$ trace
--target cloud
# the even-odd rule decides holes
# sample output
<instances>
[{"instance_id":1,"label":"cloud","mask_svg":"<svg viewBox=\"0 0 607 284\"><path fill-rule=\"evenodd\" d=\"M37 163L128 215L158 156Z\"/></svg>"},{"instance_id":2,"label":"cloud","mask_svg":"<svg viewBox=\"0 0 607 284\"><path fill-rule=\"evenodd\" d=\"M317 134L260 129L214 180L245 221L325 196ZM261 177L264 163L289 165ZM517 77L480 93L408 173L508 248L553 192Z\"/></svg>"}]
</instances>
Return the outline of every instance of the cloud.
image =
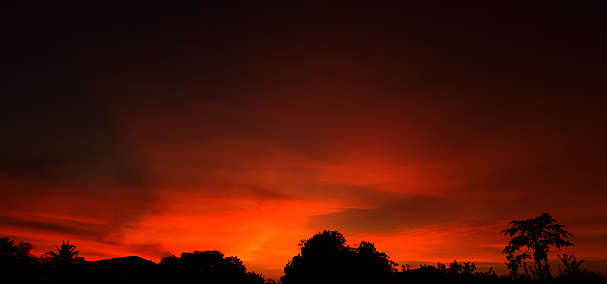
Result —
<instances>
[{"instance_id":1,"label":"cloud","mask_svg":"<svg viewBox=\"0 0 607 284\"><path fill-rule=\"evenodd\" d=\"M249 188L255 198L262 200L290 200L293 198L289 196L288 195L281 192L268 189L254 186L250 186Z\"/></svg>"},{"instance_id":2,"label":"cloud","mask_svg":"<svg viewBox=\"0 0 607 284\"><path fill-rule=\"evenodd\" d=\"M77 224L40 220L36 223L22 219L9 219L12 225L33 228L38 226L40 234L46 231L60 231L91 237L102 234L103 230L118 232L124 227L138 222L142 216L153 212L154 197L149 187L150 173L141 161L137 152L125 139L107 104L82 81L71 82L69 78L51 76L54 82L42 74L44 70L35 70L31 76L40 76L34 84L24 84L22 89L10 84L6 91L11 94L5 104L12 106L0 112L0 130L7 139L0 139L0 206L7 210L23 212L49 212L77 217L82 216L92 217L107 224L103 229L95 229L83 223Z\"/></svg>"},{"instance_id":3,"label":"cloud","mask_svg":"<svg viewBox=\"0 0 607 284\"><path fill-rule=\"evenodd\" d=\"M133 253L136 255L144 255L150 257L156 258L160 256L168 256L172 255L166 248L162 243L155 242L153 243L129 244L121 245L119 249Z\"/></svg>"},{"instance_id":4,"label":"cloud","mask_svg":"<svg viewBox=\"0 0 607 284\"><path fill-rule=\"evenodd\" d=\"M388 194L380 195L374 200L370 200L367 204L368 208L345 208L338 212L321 215L312 216L309 223L310 227L319 229L336 228L355 234L360 234L372 232L375 234L386 234L391 232L408 230L429 225L434 225L449 222L453 220L457 206L451 201L438 197L414 194Z\"/></svg>"},{"instance_id":5,"label":"cloud","mask_svg":"<svg viewBox=\"0 0 607 284\"><path fill-rule=\"evenodd\" d=\"M107 243L116 243L116 241L106 237L108 237L110 233L110 226L106 225L94 224L87 222L81 222L70 220L65 220L54 218L37 218L33 220L25 218L18 218L7 216L0 216L0 220L3 226L20 228L39 232L54 233L58 233L66 236L71 236L83 239L97 240L100 241L102 240Z\"/></svg>"},{"instance_id":6,"label":"cloud","mask_svg":"<svg viewBox=\"0 0 607 284\"><path fill-rule=\"evenodd\" d=\"M2 77L2 94L6 94L0 115L0 206L15 212L45 212L74 218L39 219L13 215L2 217L9 225L44 232L64 232L88 238L138 227L139 221L152 212L162 228L178 223L180 216L195 216L199 229L182 219L183 234L209 234L201 223L214 228L213 239L240 245L252 234L244 228L264 226L251 208L270 211L262 219L286 232L279 219L290 223L289 232L296 240L309 231L333 228L376 238L402 230L433 227L412 244L419 248L421 242L441 242L440 229L467 226L483 233L489 231L469 226L493 220L498 223L533 217L544 211L551 212L577 235L605 225L604 203L606 143L604 81L599 56L604 48L596 43L598 13L565 12L577 20L574 28L558 21L559 5L526 13L513 25L504 26L512 11L495 8L485 14L469 8L464 14L428 7L384 10L366 6L334 7L318 12L315 6L289 7L288 19L279 7L257 7L254 14L250 9L190 9L167 12L167 6L150 8L135 22L130 11L142 8L110 9L80 6L51 13L43 6L12 13L4 61L10 73ZM470 253L463 240L432 249L436 254ZM425 18L426 12L438 13L447 26ZM204 241L194 236L182 240L197 246ZM582 236L581 241L599 245L601 240ZM400 235L389 247L406 246ZM163 249L151 247L140 249L159 254ZM157 237L152 232L141 229L141 236ZM164 243L174 239L170 228ZM314 24L303 20L314 13ZM114 19L113 25L106 25L105 17ZM477 235L474 244L487 241ZM237 15L238 21L223 21ZM551 25L565 29L544 29Z\"/></svg>"}]
</instances>

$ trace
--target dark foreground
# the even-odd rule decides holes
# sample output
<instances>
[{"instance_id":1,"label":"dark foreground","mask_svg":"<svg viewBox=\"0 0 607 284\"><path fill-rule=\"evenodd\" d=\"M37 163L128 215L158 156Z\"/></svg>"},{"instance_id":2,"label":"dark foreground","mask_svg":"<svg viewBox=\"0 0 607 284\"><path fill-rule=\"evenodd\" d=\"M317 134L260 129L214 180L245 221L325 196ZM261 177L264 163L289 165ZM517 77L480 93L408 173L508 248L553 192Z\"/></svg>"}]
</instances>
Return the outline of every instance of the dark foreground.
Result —
<instances>
[{"instance_id":1,"label":"dark foreground","mask_svg":"<svg viewBox=\"0 0 607 284\"><path fill-rule=\"evenodd\" d=\"M0 283L151 283L171 283L250 284L276 283L272 280L267 280L257 274L251 272L237 271L230 273L213 274L202 271L195 271L185 268L168 267L135 256L98 261L84 262L63 267L58 267L3 265L0 268ZM582 270L572 274L555 276L543 281L536 280L529 276L521 275L515 279L507 276L499 276L491 272L477 273L462 271L443 270L434 266L428 266L406 271L395 272L380 276L365 277L364 274L352 275L345 275L339 271L327 272L321 274L312 273L299 279L290 279L284 282L297 283L355 283L360 284L383 283L387 284L408 283L508 283L607 283L604 277L598 273Z\"/></svg>"}]
</instances>

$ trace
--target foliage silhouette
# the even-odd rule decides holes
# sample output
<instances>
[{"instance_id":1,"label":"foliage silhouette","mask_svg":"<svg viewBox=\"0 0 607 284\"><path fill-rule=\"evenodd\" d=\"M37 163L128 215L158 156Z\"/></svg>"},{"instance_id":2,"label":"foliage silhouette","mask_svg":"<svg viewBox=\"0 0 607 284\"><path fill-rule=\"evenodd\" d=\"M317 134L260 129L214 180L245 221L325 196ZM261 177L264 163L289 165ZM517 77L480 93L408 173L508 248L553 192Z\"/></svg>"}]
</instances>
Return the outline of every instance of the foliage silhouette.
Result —
<instances>
[{"instance_id":1,"label":"foliage silhouette","mask_svg":"<svg viewBox=\"0 0 607 284\"><path fill-rule=\"evenodd\" d=\"M390 284L444 283L451 284L533 284L545 282L551 284L607 284L606 278L599 273L580 268L584 260L578 261L574 255L560 254L559 276L555 277L538 278L538 267L530 267L523 261L533 256L537 248L542 249L546 256L549 249L538 246L516 246L516 242L511 241L508 254L521 262L517 269L521 267L528 272L515 277L499 276L490 268L488 272L476 272L476 265L471 262L459 262L455 260L449 264L439 263L435 266L425 264L416 269L410 269L408 264L401 265L402 271L396 271L397 264L391 261L385 253L378 252L373 244L365 241L353 246L348 246L343 235L336 231L324 231L300 242L300 253L291 259L284 268L285 274L281 279L283 284L317 283ZM79 256L75 246L68 241L59 246L55 245L57 251L48 252L44 258L37 259L31 256L33 245L22 241L18 244L6 238L0 238L0 283L115 283L196 283L219 284L276 284L274 280L264 280L262 275L247 271L242 261L235 256L227 257L218 251L196 251L175 256L163 257L159 264L136 256L123 257L96 261L86 261ZM552 246L550 242L555 236L548 237L542 242L542 234L537 234L535 238L529 233L556 228L553 233L562 238L570 235L548 215L536 228L524 230L521 221L512 221L512 229L501 231L511 233L514 240L525 232L519 241L526 238ZM571 243L564 241L557 246L566 246ZM541 269L549 269L545 262ZM521 249L528 249L521 253Z\"/></svg>"},{"instance_id":2,"label":"foliage silhouette","mask_svg":"<svg viewBox=\"0 0 607 284\"><path fill-rule=\"evenodd\" d=\"M82 262L84 259L78 256L79 252L76 248L78 247L70 243L68 239L67 242L63 241L60 247L56 245L54 246L57 248L57 252L51 251L47 253L46 259L52 266L56 266L58 267L70 265Z\"/></svg>"},{"instance_id":3,"label":"foliage silhouette","mask_svg":"<svg viewBox=\"0 0 607 284\"><path fill-rule=\"evenodd\" d=\"M559 225L553 217L548 213L544 213L535 218L524 220L515 220L509 223L511 227L501 231L504 235L512 238L502 252L507 254L507 265L511 272L511 276L515 278L518 276L518 269L522 263L526 269L525 259L533 258L536 264L535 268L530 267L531 275L541 281L551 278L550 269L547 258L550 247L555 246L559 251L561 247L573 246L574 245L570 242L563 239L573 235L563 229L565 225ZM515 255L515 252L527 248L521 255ZM531 250L532 254L528 254Z\"/></svg>"},{"instance_id":4,"label":"foliage silhouette","mask_svg":"<svg viewBox=\"0 0 607 284\"><path fill-rule=\"evenodd\" d=\"M562 254L564 255L560 256L562 255L557 255L563 264L564 268L563 269L559 263L558 269L559 267L559 273L561 276L566 275L575 274L579 272L580 271L580 267L583 262L585 262L585 260L581 260L578 262L576 257L573 255Z\"/></svg>"},{"instance_id":5,"label":"foliage silhouette","mask_svg":"<svg viewBox=\"0 0 607 284\"><path fill-rule=\"evenodd\" d=\"M163 267L171 269L183 275L190 276L202 281L214 283L243 283L260 284L265 282L262 276L252 272L247 272L245 267L240 259L236 257L225 257L220 251L195 251L191 253L182 253L181 257L171 256L162 258L159 264Z\"/></svg>"},{"instance_id":6,"label":"foliage silhouette","mask_svg":"<svg viewBox=\"0 0 607 284\"><path fill-rule=\"evenodd\" d=\"M578 261L574 255L561 254L563 255L557 255L563 264L558 264L559 277L557 277L558 283L604 283L605 279L603 276L598 273L589 271L580 267L585 260Z\"/></svg>"},{"instance_id":7,"label":"foliage silhouette","mask_svg":"<svg viewBox=\"0 0 607 284\"><path fill-rule=\"evenodd\" d=\"M454 260L454 262L450 264L447 270L448 273L453 274L460 274L462 271L462 265L456 262L458 261Z\"/></svg>"},{"instance_id":8,"label":"foliage silhouette","mask_svg":"<svg viewBox=\"0 0 607 284\"><path fill-rule=\"evenodd\" d=\"M331 231L325 230L309 239L301 241L299 245L301 252L286 264L284 270L285 274L281 279L282 284L315 283L360 283L373 279L387 276L396 272L396 264L390 260L386 254L378 252L373 244L363 241L355 247L346 246L346 241L342 234L337 231Z\"/></svg>"},{"instance_id":9,"label":"foliage silhouette","mask_svg":"<svg viewBox=\"0 0 607 284\"><path fill-rule=\"evenodd\" d=\"M31 254L31 250L35 247L30 243L22 241L15 245L13 241L8 238L0 238L0 263L7 264L23 265L24 264L33 264L36 260Z\"/></svg>"},{"instance_id":10,"label":"foliage silhouette","mask_svg":"<svg viewBox=\"0 0 607 284\"><path fill-rule=\"evenodd\" d=\"M15 242L7 238L0 238L0 283L39 283L41 278L38 269L40 265L39 259L38 259L31 255L31 250L35 247L30 243L22 241L15 245Z\"/></svg>"},{"instance_id":11,"label":"foliage silhouette","mask_svg":"<svg viewBox=\"0 0 607 284\"><path fill-rule=\"evenodd\" d=\"M436 268L439 272L443 274L441 279L445 281L460 283L460 282L467 283L474 280L474 278L480 275L481 276L491 275L491 270L487 273L479 273L475 274L474 271L476 271L476 264L469 262L458 263L456 259L452 263L447 266L447 265L438 261ZM483 278L489 278L488 276ZM423 267L427 268L428 266Z\"/></svg>"}]
</instances>

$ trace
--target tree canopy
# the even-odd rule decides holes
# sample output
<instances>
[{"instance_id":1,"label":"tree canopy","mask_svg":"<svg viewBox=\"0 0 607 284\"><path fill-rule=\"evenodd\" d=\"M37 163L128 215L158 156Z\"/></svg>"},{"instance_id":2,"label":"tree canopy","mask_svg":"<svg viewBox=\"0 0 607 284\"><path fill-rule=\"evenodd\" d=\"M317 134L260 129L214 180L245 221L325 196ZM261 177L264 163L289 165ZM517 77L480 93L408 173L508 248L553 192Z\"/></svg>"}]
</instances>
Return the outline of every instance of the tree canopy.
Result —
<instances>
[{"instance_id":1,"label":"tree canopy","mask_svg":"<svg viewBox=\"0 0 607 284\"><path fill-rule=\"evenodd\" d=\"M24 264L30 264L35 262L35 258L31 254L31 250L35 247L30 243L22 241L15 245L14 241L10 240L11 239L4 237L6 238L0 238L0 263L5 264L19 265Z\"/></svg>"},{"instance_id":2,"label":"tree canopy","mask_svg":"<svg viewBox=\"0 0 607 284\"><path fill-rule=\"evenodd\" d=\"M159 264L164 267L178 271L181 271L182 274L189 275L199 280L214 283L233 283L260 284L265 282L261 275L251 272L247 272L246 268L240 259L234 256L226 257L221 252L213 250L214 251L196 251L189 253L183 252L180 257L174 256L163 257Z\"/></svg>"},{"instance_id":3,"label":"tree canopy","mask_svg":"<svg viewBox=\"0 0 607 284\"><path fill-rule=\"evenodd\" d=\"M311 238L300 242L300 253L291 259L284 269L285 275L281 278L282 284L315 283L354 283L366 281L370 279L389 275L395 272L396 264L390 260L386 254L378 252L373 244L364 241L354 247L346 246L346 241L342 234L336 231L330 231L326 230L315 235Z\"/></svg>"},{"instance_id":4,"label":"tree canopy","mask_svg":"<svg viewBox=\"0 0 607 284\"><path fill-rule=\"evenodd\" d=\"M573 244L565 239L573 235L564 229L565 226L558 224L554 218L548 213L544 213L535 218L524 220L515 220L509 223L510 227L502 231L503 235L512 237L507 246L504 248L503 253L507 254L508 267L511 271L511 276L516 278L518 267L524 263L525 259L533 258L536 265L532 270L531 274L535 277L541 280L551 277L548 262L548 255L549 249L553 246L560 250L563 247L573 246ZM518 255L514 255L518 251L523 251Z\"/></svg>"}]
</instances>

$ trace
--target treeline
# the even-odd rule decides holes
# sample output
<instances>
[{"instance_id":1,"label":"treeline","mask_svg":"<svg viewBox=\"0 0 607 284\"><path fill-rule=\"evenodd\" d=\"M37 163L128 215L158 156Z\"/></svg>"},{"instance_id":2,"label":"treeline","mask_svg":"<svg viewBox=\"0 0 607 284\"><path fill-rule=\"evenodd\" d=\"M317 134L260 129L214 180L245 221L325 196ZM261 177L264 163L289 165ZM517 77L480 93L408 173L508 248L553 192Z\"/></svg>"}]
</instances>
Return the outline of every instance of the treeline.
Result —
<instances>
[{"instance_id":1,"label":"treeline","mask_svg":"<svg viewBox=\"0 0 607 284\"><path fill-rule=\"evenodd\" d=\"M513 265L508 266L517 271L504 275L498 276L492 268L484 272L478 272L476 266L473 262L466 262L460 263L456 261L449 264L439 263L435 266L431 265L424 265L417 268L413 268L406 264L400 265L390 260L386 254L378 252L372 243L363 242L352 247L345 245L346 241L342 234L336 231L324 231L300 243L301 252L290 261L284 269L285 275L281 278L282 284L326 283L355 283L359 284L382 283L389 284L420 283L537 283L607 283L606 278L599 273L589 271L580 267L584 260L578 261L575 256L565 254L559 257L562 263L558 266L558 276L553 276L547 263L547 259L537 259L543 263L540 269L534 264L529 264L524 261L528 257L521 257L520 267ZM537 235L529 238L531 247L537 245L535 249L541 249L545 255L548 250L545 246L551 241L557 241L554 232L542 232L543 225L530 222L530 226ZM529 236L530 232L525 231L519 236L512 239L516 242L520 242L525 238ZM522 254L533 255L534 249L525 250ZM539 240L539 244L533 244L534 240ZM542 272L537 271L544 268ZM512 254L517 255L513 250Z\"/></svg>"},{"instance_id":2,"label":"treeline","mask_svg":"<svg viewBox=\"0 0 607 284\"><path fill-rule=\"evenodd\" d=\"M492 268L484 272L478 272L474 263L470 262L430 265L413 268L406 264L400 265L390 260L386 253L378 252L373 244L365 241L353 246L346 245L345 237L337 231L324 231L300 242L300 252L287 263L280 281L284 284L306 284L313 283L326 284L351 283L355 284L458 283L555 283L607 283L606 277L597 272L589 271L581 267L584 260L579 260L573 255L558 255L561 262L556 269L551 269L548 263L548 253L551 247L559 248L574 245L565 239L571 235L549 215L545 213L533 219L512 221L502 233L512 238L503 251L509 271L508 275L497 275ZM23 241L17 244L7 238L1 238L0 243L0 283L198 283L221 284L267 284L276 282L254 272L248 272L241 260L234 256L225 257L220 251L195 251L162 258L158 264L138 257L128 257L96 261L84 261L75 246L68 241L39 257L31 256L33 245Z\"/></svg>"},{"instance_id":3,"label":"treeline","mask_svg":"<svg viewBox=\"0 0 607 284\"><path fill-rule=\"evenodd\" d=\"M164 283L199 283L234 284L259 284L276 283L272 280L265 280L262 275L254 272L248 272L240 259L233 256L227 257L218 251L196 251L189 253L182 253L180 257L175 256L163 257L159 264L135 256L95 261L87 261L80 257L76 246L67 241L60 246L56 245L56 251L50 251L39 257L35 257L30 253L34 246L30 243L21 241L17 244L8 238L0 238L0 283Z\"/></svg>"}]
</instances>

